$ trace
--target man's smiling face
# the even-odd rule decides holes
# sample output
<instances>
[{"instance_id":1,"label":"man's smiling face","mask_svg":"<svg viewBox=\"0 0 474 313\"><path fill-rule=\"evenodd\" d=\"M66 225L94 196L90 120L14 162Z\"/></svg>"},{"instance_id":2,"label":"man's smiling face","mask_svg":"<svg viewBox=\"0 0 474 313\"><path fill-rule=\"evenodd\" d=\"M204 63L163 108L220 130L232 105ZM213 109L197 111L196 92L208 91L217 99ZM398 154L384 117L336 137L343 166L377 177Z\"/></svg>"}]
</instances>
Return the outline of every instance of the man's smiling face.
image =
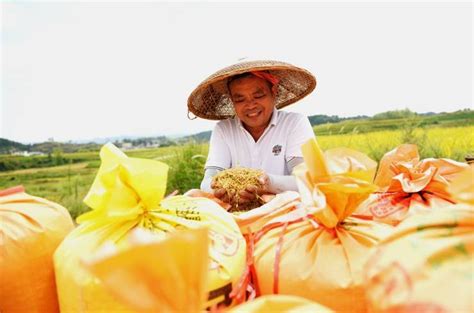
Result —
<instances>
[{"instance_id":1,"label":"man's smiling face","mask_svg":"<svg viewBox=\"0 0 474 313\"><path fill-rule=\"evenodd\" d=\"M269 123L274 109L275 97L272 91L270 83L264 79L253 75L248 75L234 80L230 82L229 87L231 98L233 102L235 110L237 116L250 132L265 129Z\"/></svg>"}]
</instances>

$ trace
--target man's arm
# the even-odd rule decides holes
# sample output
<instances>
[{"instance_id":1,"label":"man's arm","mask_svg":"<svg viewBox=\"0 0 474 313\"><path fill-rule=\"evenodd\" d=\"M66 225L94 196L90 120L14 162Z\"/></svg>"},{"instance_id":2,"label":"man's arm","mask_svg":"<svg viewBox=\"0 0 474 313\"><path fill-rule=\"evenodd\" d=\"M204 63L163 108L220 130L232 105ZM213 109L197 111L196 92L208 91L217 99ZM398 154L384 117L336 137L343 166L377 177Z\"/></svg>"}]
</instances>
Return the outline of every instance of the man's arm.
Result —
<instances>
[{"instance_id":1,"label":"man's arm","mask_svg":"<svg viewBox=\"0 0 474 313\"><path fill-rule=\"evenodd\" d=\"M200 188L201 190L212 193L211 183L212 181L212 177L216 175L219 172L225 169L230 167L231 163L231 157L229 148L224 138L223 131L218 123L214 129L211 135L209 146L209 151L207 161L206 161L204 177L201 183Z\"/></svg>"},{"instance_id":2,"label":"man's arm","mask_svg":"<svg viewBox=\"0 0 474 313\"><path fill-rule=\"evenodd\" d=\"M221 171L225 169L218 167L209 167L205 169L204 177L201 183L200 188L202 190L206 192L213 193L213 191L211 187L211 183L214 176Z\"/></svg>"},{"instance_id":3,"label":"man's arm","mask_svg":"<svg viewBox=\"0 0 474 313\"><path fill-rule=\"evenodd\" d=\"M295 177L291 175L276 175L268 174L269 181L268 184L268 191L272 193L277 194L286 191L298 191ZM302 157L294 157L287 162L287 166L290 173L293 171L294 167L303 162L304 161Z\"/></svg>"}]
</instances>

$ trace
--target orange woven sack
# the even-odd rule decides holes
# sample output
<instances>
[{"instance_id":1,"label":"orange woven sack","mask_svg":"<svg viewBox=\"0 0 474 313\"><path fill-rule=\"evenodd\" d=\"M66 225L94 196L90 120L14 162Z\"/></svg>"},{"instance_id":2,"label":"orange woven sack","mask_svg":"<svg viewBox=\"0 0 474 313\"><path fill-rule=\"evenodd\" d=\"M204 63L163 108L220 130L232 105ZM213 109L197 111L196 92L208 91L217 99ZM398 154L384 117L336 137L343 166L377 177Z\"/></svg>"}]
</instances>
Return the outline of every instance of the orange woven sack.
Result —
<instances>
[{"instance_id":1,"label":"orange woven sack","mask_svg":"<svg viewBox=\"0 0 474 313\"><path fill-rule=\"evenodd\" d=\"M474 256L474 168L464 170L459 177L454 180L448 190L453 198L461 203L424 214L413 215L401 222L394 233L380 243L367 264L365 277L366 289L366 294L371 312L474 312L474 286L473 282L474 272L473 260Z\"/></svg>"},{"instance_id":2,"label":"orange woven sack","mask_svg":"<svg viewBox=\"0 0 474 313\"><path fill-rule=\"evenodd\" d=\"M258 284L253 261L254 238L256 233L260 232L265 225L274 220L292 211L296 210L301 203L299 193L292 191L287 191L282 193L274 195L264 195L264 202L267 202L260 207L244 212L233 212L232 215L245 239L247 244L247 258L245 270L240 279L239 283L234 287L230 296L237 304L252 300L261 294L255 288ZM212 194L204 192L200 190L195 189L187 192L186 195L194 197L203 197L213 200L224 208L229 209L230 205L224 203Z\"/></svg>"},{"instance_id":3,"label":"orange woven sack","mask_svg":"<svg viewBox=\"0 0 474 313\"><path fill-rule=\"evenodd\" d=\"M269 221L254 237L254 262L257 275L257 293L266 294L284 294L301 296L338 311L353 312L364 312L366 308L362 283L363 266L367 260L369 252L379 241L391 232L392 227L384 224L351 216L353 212L376 188L371 182L375 173L376 163L363 154L352 150L343 148L330 150L323 154L315 140L311 140L302 147L305 162L295 170L303 207Z\"/></svg>"},{"instance_id":4,"label":"orange woven sack","mask_svg":"<svg viewBox=\"0 0 474 313\"><path fill-rule=\"evenodd\" d=\"M331 313L333 311L319 304L301 297L285 295L266 295L258 298L254 300L240 305L228 311L230 313L305 313L309 312L314 313Z\"/></svg>"},{"instance_id":5,"label":"orange woven sack","mask_svg":"<svg viewBox=\"0 0 474 313\"><path fill-rule=\"evenodd\" d=\"M4 313L15 312L59 312L52 258L54 251L63 239L73 228L73 222L67 210L63 207L53 202L26 194L22 186L0 191L0 311Z\"/></svg>"},{"instance_id":6,"label":"orange woven sack","mask_svg":"<svg viewBox=\"0 0 474 313\"><path fill-rule=\"evenodd\" d=\"M357 214L372 217L376 220L396 225L405 218L418 213L426 213L436 209L448 206L456 202L452 195L447 190L450 183L462 170L467 168L467 164L447 159L435 159L431 158L420 160L416 145L404 144L385 154L381 161L374 183L379 187L378 191L370 196L357 210Z\"/></svg>"}]
</instances>

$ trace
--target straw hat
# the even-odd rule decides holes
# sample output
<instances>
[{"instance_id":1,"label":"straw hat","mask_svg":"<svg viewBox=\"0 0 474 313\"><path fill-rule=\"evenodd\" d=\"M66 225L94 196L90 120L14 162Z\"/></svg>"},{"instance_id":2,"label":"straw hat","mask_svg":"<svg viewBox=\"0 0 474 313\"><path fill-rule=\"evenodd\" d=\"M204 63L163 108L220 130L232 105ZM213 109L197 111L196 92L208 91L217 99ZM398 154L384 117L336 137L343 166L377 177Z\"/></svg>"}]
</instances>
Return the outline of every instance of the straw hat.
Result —
<instances>
[{"instance_id":1,"label":"straw hat","mask_svg":"<svg viewBox=\"0 0 474 313\"><path fill-rule=\"evenodd\" d=\"M267 71L279 79L277 96L276 97L276 108L279 109L289 105L303 98L314 90L316 86L316 79L311 73L304 69L283 62L267 60L261 60L259 61L249 61L235 64L220 70L210 76L201 83L191 94L188 99L188 110L196 116L206 119L215 120L219 120L233 117L235 113L234 109L227 85L227 79L232 76L252 71Z\"/></svg>"}]
</instances>

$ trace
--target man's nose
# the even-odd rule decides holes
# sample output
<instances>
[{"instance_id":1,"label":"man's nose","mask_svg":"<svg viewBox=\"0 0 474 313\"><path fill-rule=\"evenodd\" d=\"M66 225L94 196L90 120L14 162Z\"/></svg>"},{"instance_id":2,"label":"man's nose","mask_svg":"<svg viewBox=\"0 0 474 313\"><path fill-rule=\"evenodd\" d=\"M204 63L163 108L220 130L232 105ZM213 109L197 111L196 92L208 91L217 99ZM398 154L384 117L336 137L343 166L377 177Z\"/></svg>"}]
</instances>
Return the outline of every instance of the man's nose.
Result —
<instances>
[{"instance_id":1,"label":"man's nose","mask_svg":"<svg viewBox=\"0 0 474 313\"><path fill-rule=\"evenodd\" d=\"M251 98L247 103L247 107L251 107L250 108L255 106L256 104L257 106L258 100L254 98Z\"/></svg>"},{"instance_id":2,"label":"man's nose","mask_svg":"<svg viewBox=\"0 0 474 313\"><path fill-rule=\"evenodd\" d=\"M257 106L257 104L253 101L249 101L245 107L245 109L250 111L251 110L255 109Z\"/></svg>"}]
</instances>

